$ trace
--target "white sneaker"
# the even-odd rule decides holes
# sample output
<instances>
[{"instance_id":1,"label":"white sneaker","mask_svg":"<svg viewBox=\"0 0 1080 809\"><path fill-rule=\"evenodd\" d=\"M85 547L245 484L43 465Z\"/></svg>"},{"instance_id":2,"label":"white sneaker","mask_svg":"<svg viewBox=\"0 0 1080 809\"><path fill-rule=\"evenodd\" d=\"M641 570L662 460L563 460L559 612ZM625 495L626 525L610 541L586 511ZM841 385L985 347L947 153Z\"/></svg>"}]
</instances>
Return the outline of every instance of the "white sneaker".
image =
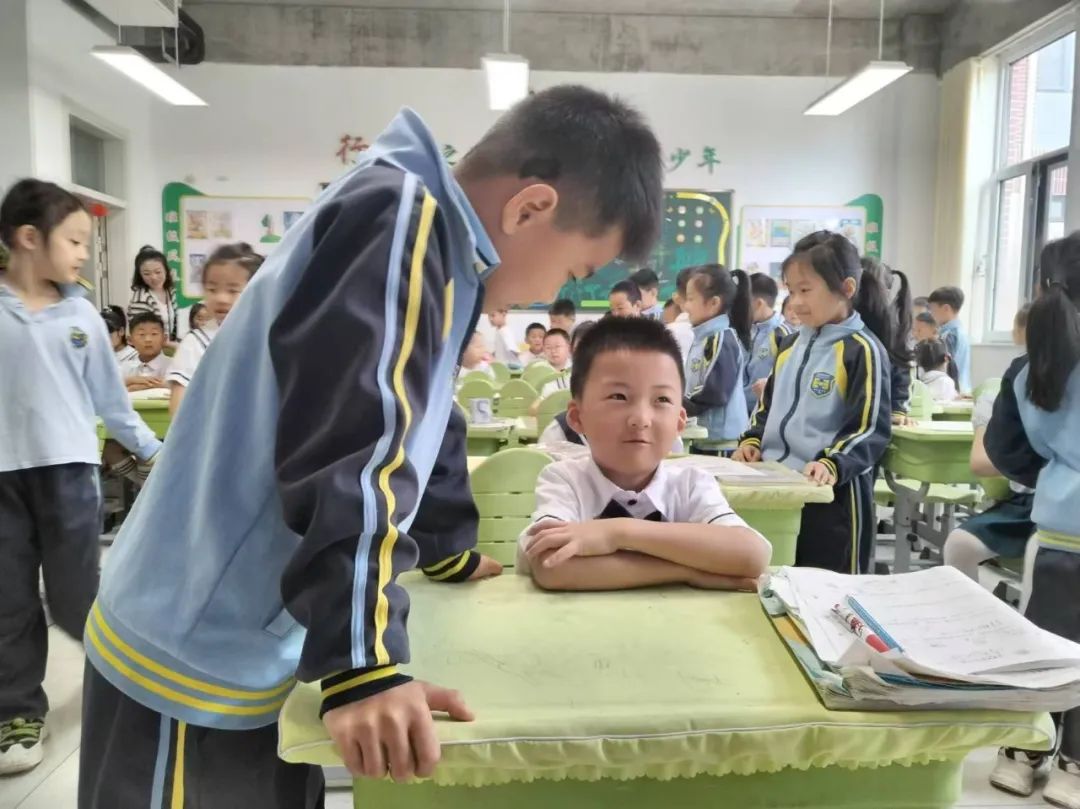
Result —
<instances>
[{"instance_id":1,"label":"white sneaker","mask_svg":"<svg viewBox=\"0 0 1080 809\"><path fill-rule=\"evenodd\" d=\"M1059 756L1049 775L1049 780L1043 792L1043 798L1048 802L1066 809L1080 809L1080 766L1074 761Z\"/></svg>"},{"instance_id":2,"label":"white sneaker","mask_svg":"<svg viewBox=\"0 0 1080 809\"><path fill-rule=\"evenodd\" d=\"M43 741L46 735L43 719L32 719L16 718L12 720L0 722L0 775L8 775L28 771L40 764L43 759Z\"/></svg>"},{"instance_id":3,"label":"white sneaker","mask_svg":"<svg viewBox=\"0 0 1080 809\"><path fill-rule=\"evenodd\" d=\"M998 754L997 761L989 779L991 785L1002 791L1029 798L1034 792L1036 780L1045 776L1048 754L1033 753L1011 748L1000 748Z\"/></svg>"}]
</instances>

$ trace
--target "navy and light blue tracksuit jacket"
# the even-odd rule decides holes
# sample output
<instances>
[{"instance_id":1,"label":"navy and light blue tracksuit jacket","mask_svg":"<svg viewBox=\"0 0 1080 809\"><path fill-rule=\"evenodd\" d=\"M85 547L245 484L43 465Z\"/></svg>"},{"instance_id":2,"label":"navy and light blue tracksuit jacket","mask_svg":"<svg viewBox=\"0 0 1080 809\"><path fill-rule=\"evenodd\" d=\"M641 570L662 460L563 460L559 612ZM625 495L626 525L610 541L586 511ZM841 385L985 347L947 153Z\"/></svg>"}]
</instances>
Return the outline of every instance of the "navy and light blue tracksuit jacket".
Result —
<instances>
[{"instance_id":1,"label":"navy and light blue tracksuit jacket","mask_svg":"<svg viewBox=\"0 0 1080 809\"><path fill-rule=\"evenodd\" d=\"M891 436L890 385L890 364L885 350L856 312L839 324L828 324L818 329L805 326L782 342L770 381L739 445L758 446L765 461L778 461L801 473L810 461L820 461L830 468L840 486L877 465Z\"/></svg>"},{"instance_id":2,"label":"navy and light blue tracksuit jacket","mask_svg":"<svg viewBox=\"0 0 1080 809\"><path fill-rule=\"evenodd\" d=\"M735 441L746 428L748 417L743 384L745 371L746 353L730 323L727 315L720 315L694 327L694 338L685 360L686 388L684 398L684 406L689 416L697 417L699 425L707 428L710 441Z\"/></svg>"},{"instance_id":3,"label":"navy and light blue tracksuit jacket","mask_svg":"<svg viewBox=\"0 0 1080 809\"><path fill-rule=\"evenodd\" d=\"M349 172L329 187L275 249L241 296L194 375L161 457L116 540L84 637L89 660L119 691L162 714L201 726L248 729L273 723L294 679L323 682L323 711L405 682L397 666L409 660L406 626L409 598L396 577L419 564L434 579L457 581L475 571L475 510L468 495L463 420L453 411L454 377L460 352L474 329L484 278L499 260L476 214L442 158L438 144L417 115L405 109ZM466 493L445 507L437 492L448 489Z\"/></svg>"},{"instance_id":4,"label":"navy and light blue tracksuit jacket","mask_svg":"<svg viewBox=\"0 0 1080 809\"><path fill-rule=\"evenodd\" d=\"M754 324L751 333L751 349L746 365L744 391L750 413L755 409L758 399L752 389L753 384L759 380L767 379L772 372L775 360L779 352L779 346L783 339L793 331L784 320L781 312L775 312L770 318Z\"/></svg>"}]
</instances>

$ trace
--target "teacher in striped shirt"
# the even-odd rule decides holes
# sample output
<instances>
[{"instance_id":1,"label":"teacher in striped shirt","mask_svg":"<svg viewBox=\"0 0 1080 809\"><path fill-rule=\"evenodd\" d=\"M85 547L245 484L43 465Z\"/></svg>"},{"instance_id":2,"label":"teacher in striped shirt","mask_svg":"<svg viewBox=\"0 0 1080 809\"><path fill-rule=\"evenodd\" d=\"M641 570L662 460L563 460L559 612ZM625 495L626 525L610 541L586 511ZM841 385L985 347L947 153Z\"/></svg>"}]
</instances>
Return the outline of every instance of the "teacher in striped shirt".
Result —
<instances>
[{"instance_id":1,"label":"teacher in striped shirt","mask_svg":"<svg viewBox=\"0 0 1080 809\"><path fill-rule=\"evenodd\" d=\"M139 313L152 313L161 318L165 325L166 347L175 347L178 339L176 309L176 296L173 279L169 271L164 254L151 246L144 246L136 256L134 264L134 273L131 286L132 293L127 309L128 322Z\"/></svg>"}]
</instances>

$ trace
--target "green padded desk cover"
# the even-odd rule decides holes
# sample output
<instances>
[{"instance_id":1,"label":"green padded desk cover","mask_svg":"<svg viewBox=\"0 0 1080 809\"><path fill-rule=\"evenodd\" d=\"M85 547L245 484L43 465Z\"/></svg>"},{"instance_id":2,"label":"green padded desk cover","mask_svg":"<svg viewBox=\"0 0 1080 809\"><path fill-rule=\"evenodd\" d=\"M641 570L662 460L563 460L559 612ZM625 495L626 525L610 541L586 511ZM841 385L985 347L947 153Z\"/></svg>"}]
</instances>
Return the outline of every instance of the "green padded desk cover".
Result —
<instances>
[{"instance_id":1,"label":"green padded desk cover","mask_svg":"<svg viewBox=\"0 0 1080 809\"><path fill-rule=\"evenodd\" d=\"M1053 737L1048 715L992 711L859 713L826 711L766 618L756 595L672 588L610 593L548 594L536 589L527 577L512 575L470 585L439 585L407 573L406 584L412 596L410 674L461 690L477 718L473 723L437 722L444 756L432 780L423 783L355 782L357 807L513 807L604 807L689 806L910 807L949 806L959 795L960 760L973 748L1002 745L1049 749ZM341 763L318 717L317 688L302 684L288 698L280 721L280 754L285 760L335 766Z\"/></svg>"}]
</instances>

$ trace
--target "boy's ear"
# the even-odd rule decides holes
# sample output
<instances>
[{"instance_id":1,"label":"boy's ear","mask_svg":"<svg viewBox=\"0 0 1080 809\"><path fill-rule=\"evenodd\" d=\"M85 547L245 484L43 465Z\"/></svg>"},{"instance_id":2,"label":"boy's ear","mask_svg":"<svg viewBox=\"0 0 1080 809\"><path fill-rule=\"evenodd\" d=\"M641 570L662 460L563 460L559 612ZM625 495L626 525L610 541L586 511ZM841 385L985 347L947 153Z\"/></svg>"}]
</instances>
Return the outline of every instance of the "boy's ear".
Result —
<instances>
[{"instance_id":1,"label":"boy's ear","mask_svg":"<svg viewBox=\"0 0 1080 809\"><path fill-rule=\"evenodd\" d=\"M685 429L687 424L687 414L685 408L680 407L678 419L678 434L681 435Z\"/></svg>"},{"instance_id":2,"label":"boy's ear","mask_svg":"<svg viewBox=\"0 0 1080 809\"><path fill-rule=\"evenodd\" d=\"M567 407L567 423L577 433L584 435L583 425L581 420L580 409L579 405L576 399L571 399Z\"/></svg>"},{"instance_id":3,"label":"boy's ear","mask_svg":"<svg viewBox=\"0 0 1080 809\"><path fill-rule=\"evenodd\" d=\"M842 284L842 290L846 298L850 299L854 297L857 291L857 284L855 280L851 278L845 278Z\"/></svg>"},{"instance_id":4,"label":"boy's ear","mask_svg":"<svg viewBox=\"0 0 1080 809\"><path fill-rule=\"evenodd\" d=\"M512 197L505 205L502 212L501 225L504 234L511 235L523 228L552 221L559 201L558 193L552 186L541 183L525 187Z\"/></svg>"}]
</instances>

